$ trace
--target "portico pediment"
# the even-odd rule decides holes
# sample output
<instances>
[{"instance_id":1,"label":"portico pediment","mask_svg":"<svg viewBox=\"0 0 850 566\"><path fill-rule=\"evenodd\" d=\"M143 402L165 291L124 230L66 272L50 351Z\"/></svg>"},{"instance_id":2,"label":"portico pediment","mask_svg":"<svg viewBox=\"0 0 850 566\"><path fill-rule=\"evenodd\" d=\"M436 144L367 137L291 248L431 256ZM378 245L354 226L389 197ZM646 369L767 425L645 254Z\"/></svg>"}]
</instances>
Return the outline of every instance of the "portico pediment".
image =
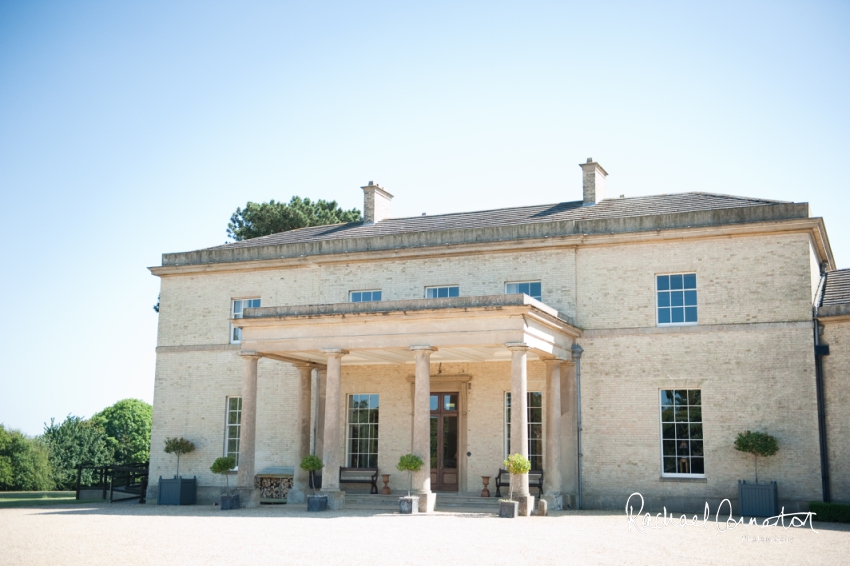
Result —
<instances>
[{"instance_id":1,"label":"portico pediment","mask_svg":"<svg viewBox=\"0 0 850 566\"><path fill-rule=\"evenodd\" d=\"M245 309L244 318L231 321L243 329L242 348L268 357L324 364L327 358L322 349L338 348L349 351L343 358L343 365L414 362L414 354L409 347L422 344L438 348L431 357L434 362L463 361L509 361L511 354L503 345L514 342L528 344L530 359L553 358L570 359L570 347L582 332L567 317L541 302L524 295L487 296L277 307Z\"/></svg>"}]
</instances>

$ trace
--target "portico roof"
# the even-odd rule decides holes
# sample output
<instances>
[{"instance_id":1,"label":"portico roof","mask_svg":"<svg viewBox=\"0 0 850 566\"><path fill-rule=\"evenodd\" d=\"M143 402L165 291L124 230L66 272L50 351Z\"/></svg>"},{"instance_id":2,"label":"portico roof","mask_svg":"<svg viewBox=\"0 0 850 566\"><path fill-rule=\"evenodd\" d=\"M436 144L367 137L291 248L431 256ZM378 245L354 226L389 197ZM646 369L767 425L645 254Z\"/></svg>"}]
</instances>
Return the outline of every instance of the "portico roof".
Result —
<instances>
[{"instance_id":1,"label":"portico roof","mask_svg":"<svg viewBox=\"0 0 850 566\"><path fill-rule=\"evenodd\" d=\"M431 362L477 362L510 360L511 352L505 347L505 343L526 343L529 347L529 359L570 359L570 347L581 333L570 318L551 307L526 295L517 294L429 299L269 307L246 309L242 319L232 319L232 324L243 328L242 350L285 361L324 364L328 357L322 350L341 349L350 352L342 358L343 365L412 363L415 359L410 347L426 345L436 348Z\"/></svg>"}]
</instances>

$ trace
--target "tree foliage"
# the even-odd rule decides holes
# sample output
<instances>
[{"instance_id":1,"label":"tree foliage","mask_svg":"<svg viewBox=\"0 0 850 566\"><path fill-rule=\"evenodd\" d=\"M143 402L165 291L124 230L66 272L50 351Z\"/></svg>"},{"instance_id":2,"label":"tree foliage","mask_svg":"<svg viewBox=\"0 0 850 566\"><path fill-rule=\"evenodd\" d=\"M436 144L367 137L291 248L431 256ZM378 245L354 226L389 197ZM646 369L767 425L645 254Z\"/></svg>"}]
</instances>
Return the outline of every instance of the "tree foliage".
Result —
<instances>
[{"instance_id":1,"label":"tree foliage","mask_svg":"<svg viewBox=\"0 0 850 566\"><path fill-rule=\"evenodd\" d=\"M175 477L179 477L179 464L181 455L193 452L195 449L195 444L192 442L182 437L177 438L166 438L165 441L164 451L169 454L177 454L177 469Z\"/></svg>"},{"instance_id":2,"label":"tree foliage","mask_svg":"<svg viewBox=\"0 0 850 566\"><path fill-rule=\"evenodd\" d=\"M113 444L102 425L76 416L68 415L62 423L58 425L52 418L50 425L46 425L42 438L47 446L56 489L63 490L73 489L76 483L77 465L107 465L112 463L114 454ZM83 484L91 484L93 480L92 471L86 471L83 476Z\"/></svg>"},{"instance_id":3,"label":"tree foliage","mask_svg":"<svg viewBox=\"0 0 850 566\"><path fill-rule=\"evenodd\" d=\"M16 430L6 430L4 426L0 423L0 490L29 491L43 491L53 489L52 472L48 456L47 446L38 438L31 438Z\"/></svg>"},{"instance_id":4,"label":"tree foliage","mask_svg":"<svg viewBox=\"0 0 850 566\"><path fill-rule=\"evenodd\" d=\"M234 456L218 457L213 463L210 469L213 473L224 475L226 481L227 493L230 494L229 483L229 472L237 465Z\"/></svg>"},{"instance_id":5,"label":"tree foliage","mask_svg":"<svg viewBox=\"0 0 850 566\"><path fill-rule=\"evenodd\" d=\"M748 430L744 433L739 433L734 443L735 449L742 452L753 454L755 458L755 475L756 483L758 483L758 456L767 457L772 456L778 452L778 445L775 437L765 433L759 432L752 432Z\"/></svg>"},{"instance_id":6,"label":"tree foliage","mask_svg":"<svg viewBox=\"0 0 850 566\"><path fill-rule=\"evenodd\" d=\"M424 461L419 456L412 454L406 454L401 456L396 468L402 472L407 471L409 475L409 484L408 497L410 496L410 492L412 489L412 473L421 470L424 465Z\"/></svg>"},{"instance_id":7,"label":"tree foliage","mask_svg":"<svg viewBox=\"0 0 850 566\"><path fill-rule=\"evenodd\" d=\"M272 201L265 203L254 203L249 201L244 209L238 208L231 217L227 230L228 236L235 241L245 240L305 227L326 225L360 221L362 217L359 209L344 210L339 207L336 201L327 201L320 199L314 202L307 198L303 199L294 195L288 203Z\"/></svg>"},{"instance_id":8,"label":"tree foliage","mask_svg":"<svg viewBox=\"0 0 850 566\"><path fill-rule=\"evenodd\" d=\"M94 415L91 420L104 429L114 450L115 463L120 464L138 463L147 462L150 457L150 442L152 415L152 406L138 399L124 399Z\"/></svg>"}]
</instances>

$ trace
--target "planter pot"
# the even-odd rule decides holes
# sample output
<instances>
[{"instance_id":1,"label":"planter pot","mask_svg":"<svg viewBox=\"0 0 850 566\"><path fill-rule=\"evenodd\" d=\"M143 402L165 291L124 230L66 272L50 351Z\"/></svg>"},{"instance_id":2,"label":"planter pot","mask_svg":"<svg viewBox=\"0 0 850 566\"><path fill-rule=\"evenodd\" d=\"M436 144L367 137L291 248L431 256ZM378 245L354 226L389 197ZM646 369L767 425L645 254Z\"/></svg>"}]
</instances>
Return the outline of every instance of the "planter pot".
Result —
<instances>
[{"instance_id":1,"label":"planter pot","mask_svg":"<svg viewBox=\"0 0 850 566\"><path fill-rule=\"evenodd\" d=\"M221 495L221 509L226 510L239 509L241 505L239 493L234 495Z\"/></svg>"},{"instance_id":2,"label":"planter pot","mask_svg":"<svg viewBox=\"0 0 850 566\"><path fill-rule=\"evenodd\" d=\"M176 477L168 479L162 478L160 475L159 482L157 500L157 505L193 505L196 503L197 481L195 477L191 478Z\"/></svg>"},{"instance_id":3,"label":"planter pot","mask_svg":"<svg viewBox=\"0 0 850 566\"><path fill-rule=\"evenodd\" d=\"M307 510L310 512L316 512L327 511L328 507L328 497L325 495L309 495L307 498Z\"/></svg>"},{"instance_id":4,"label":"planter pot","mask_svg":"<svg viewBox=\"0 0 850 566\"><path fill-rule=\"evenodd\" d=\"M748 484L746 481L739 480L738 484L739 498L739 514L743 516L756 517L770 517L778 515L779 511L777 486L776 482Z\"/></svg>"},{"instance_id":5,"label":"planter pot","mask_svg":"<svg viewBox=\"0 0 850 566\"><path fill-rule=\"evenodd\" d=\"M514 518L518 516L518 510L519 502L515 501L504 501L500 500L499 505L499 518Z\"/></svg>"},{"instance_id":6,"label":"planter pot","mask_svg":"<svg viewBox=\"0 0 850 566\"><path fill-rule=\"evenodd\" d=\"M419 498L418 496L407 496L399 498L399 512L402 514L418 514Z\"/></svg>"}]
</instances>

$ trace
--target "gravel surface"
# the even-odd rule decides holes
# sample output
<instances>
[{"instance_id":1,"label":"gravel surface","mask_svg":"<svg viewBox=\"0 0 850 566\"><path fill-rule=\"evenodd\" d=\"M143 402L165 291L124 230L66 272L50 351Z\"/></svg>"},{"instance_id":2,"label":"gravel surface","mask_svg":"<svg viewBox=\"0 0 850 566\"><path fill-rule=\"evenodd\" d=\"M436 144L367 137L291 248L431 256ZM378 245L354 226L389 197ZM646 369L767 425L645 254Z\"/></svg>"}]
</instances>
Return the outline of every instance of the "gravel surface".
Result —
<instances>
[{"instance_id":1,"label":"gravel surface","mask_svg":"<svg viewBox=\"0 0 850 566\"><path fill-rule=\"evenodd\" d=\"M713 518L704 526L669 526L639 533L622 512L556 512L548 517L501 519L492 514L463 511L404 517L387 511L350 510L308 515L301 506L274 506L223 512L214 506L168 507L127 503L0 509L0 565L103 565L320 564L394 565L407 564L656 564L698 566L712 564L850 564L850 525L814 523L814 529L743 526L720 533Z\"/></svg>"}]
</instances>

